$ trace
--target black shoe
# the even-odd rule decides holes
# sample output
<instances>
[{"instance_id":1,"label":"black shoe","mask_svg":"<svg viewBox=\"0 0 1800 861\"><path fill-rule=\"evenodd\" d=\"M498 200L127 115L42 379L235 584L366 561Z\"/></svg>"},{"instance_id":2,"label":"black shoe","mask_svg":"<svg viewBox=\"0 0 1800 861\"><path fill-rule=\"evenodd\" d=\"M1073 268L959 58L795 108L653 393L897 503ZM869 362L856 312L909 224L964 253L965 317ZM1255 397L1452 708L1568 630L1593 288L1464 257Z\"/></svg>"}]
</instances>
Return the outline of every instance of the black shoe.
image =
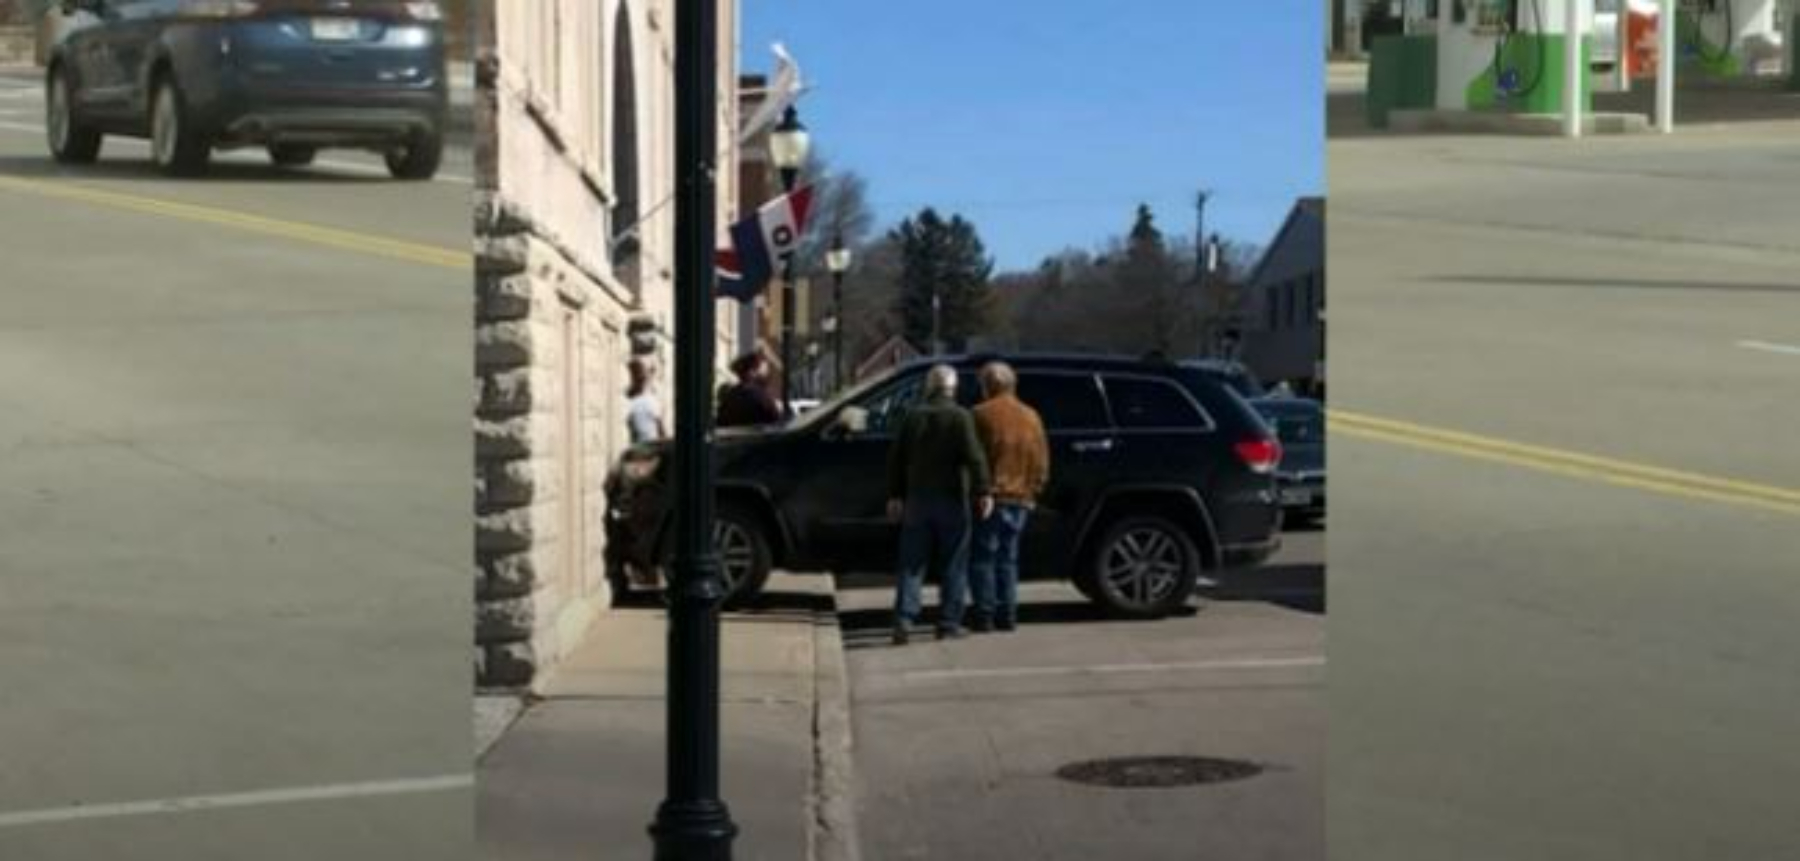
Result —
<instances>
[{"instance_id":1,"label":"black shoe","mask_svg":"<svg viewBox=\"0 0 1800 861\"><path fill-rule=\"evenodd\" d=\"M969 628L972 632L979 633L987 633L994 630L994 623L990 620L984 617L978 617L971 620Z\"/></svg>"},{"instance_id":2,"label":"black shoe","mask_svg":"<svg viewBox=\"0 0 1800 861\"><path fill-rule=\"evenodd\" d=\"M1006 619L996 620L995 627L996 629L1003 632L1012 632L1016 630L1016 621Z\"/></svg>"},{"instance_id":3,"label":"black shoe","mask_svg":"<svg viewBox=\"0 0 1800 861\"><path fill-rule=\"evenodd\" d=\"M961 627L954 628L938 628L936 634L938 640L964 639L968 636L968 631Z\"/></svg>"},{"instance_id":4,"label":"black shoe","mask_svg":"<svg viewBox=\"0 0 1800 861\"><path fill-rule=\"evenodd\" d=\"M895 646L905 646L909 644L910 640L910 633L908 627L903 624L894 628L892 635L892 644Z\"/></svg>"}]
</instances>

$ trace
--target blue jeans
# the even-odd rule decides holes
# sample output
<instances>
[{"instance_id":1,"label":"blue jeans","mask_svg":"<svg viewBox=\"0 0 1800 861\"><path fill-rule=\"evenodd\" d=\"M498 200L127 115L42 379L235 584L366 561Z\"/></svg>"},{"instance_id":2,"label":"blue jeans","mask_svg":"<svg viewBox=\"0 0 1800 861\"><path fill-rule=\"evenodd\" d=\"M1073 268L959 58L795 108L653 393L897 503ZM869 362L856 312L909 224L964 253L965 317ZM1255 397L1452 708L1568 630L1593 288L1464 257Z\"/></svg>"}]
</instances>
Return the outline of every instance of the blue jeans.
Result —
<instances>
[{"instance_id":1,"label":"blue jeans","mask_svg":"<svg viewBox=\"0 0 1800 861\"><path fill-rule=\"evenodd\" d=\"M921 612L923 582L931 569L939 570L941 578L941 616L938 624L939 630L955 630L961 627L966 604L966 581L971 517L968 502L960 498L932 496L906 499L900 539L895 615L897 626L909 626L917 620Z\"/></svg>"},{"instance_id":2,"label":"blue jeans","mask_svg":"<svg viewBox=\"0 0 1800 861\"><path fill-rule=\"evenodd\" d=\"M1019 551L1022 535L1030 514L1030 509L1021 505L1003 503L996 506L993 515L977 526L971 571L971 586L976 617L1003 624L1016 624L1017 608L1017 587L1019 575Z\"/></svg>"}]
</instances>

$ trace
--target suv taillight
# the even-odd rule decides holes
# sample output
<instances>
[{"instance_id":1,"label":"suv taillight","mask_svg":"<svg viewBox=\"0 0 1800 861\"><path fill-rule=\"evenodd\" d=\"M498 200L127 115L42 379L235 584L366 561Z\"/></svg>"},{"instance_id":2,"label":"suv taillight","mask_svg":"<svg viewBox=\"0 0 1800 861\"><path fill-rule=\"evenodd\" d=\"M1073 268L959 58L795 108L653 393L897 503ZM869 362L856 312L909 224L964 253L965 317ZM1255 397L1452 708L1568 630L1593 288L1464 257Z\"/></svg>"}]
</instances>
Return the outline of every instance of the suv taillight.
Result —
<instances>
[{"instance_id":1,"label":"suv taillight","mask_svg":"<svg viewBox=\"0 0 1800 861\"><path fill-rule=\"evenodd\" d=\"M1275 438L1259 437L1238 442L1234 448L1238 456L1251 471L1260 474L1267 474L1273 471L1280 460L1282 452L1280 444Z\"/></svg>"}]
</instances>

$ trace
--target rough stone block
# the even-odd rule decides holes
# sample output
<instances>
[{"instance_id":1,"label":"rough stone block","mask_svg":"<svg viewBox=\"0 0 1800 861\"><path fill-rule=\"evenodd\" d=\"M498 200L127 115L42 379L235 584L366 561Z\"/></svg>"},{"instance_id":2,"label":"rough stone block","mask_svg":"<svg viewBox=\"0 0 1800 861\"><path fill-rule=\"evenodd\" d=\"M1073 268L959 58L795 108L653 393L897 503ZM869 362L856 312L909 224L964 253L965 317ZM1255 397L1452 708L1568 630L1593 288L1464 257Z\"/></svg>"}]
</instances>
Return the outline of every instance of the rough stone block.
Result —
<instances>
[{"instance_id":1,"label":"rough stone block","mask_svg":"<svg viewBox=\"0 0 1800 861\"><path fill-rule=\"evenodd\" d=\"M476 448L477 458L482 461L512 459L551 455L556 451L557 434L553 416L538 413L500 418L480 417L475 420Z\"/></svg>"},{"instance_id":2,"label":"rough stone block","mask_svg":"<svg viewBox=\"0 0 1800 861\"><path fill-rule=\"evenodd\" d=\"M477 640L482 643L503 643L528 639L537 621L537 604L529 595L515 598L482 602L477 605Z\"/></svg>"},{"instance_id":3,"label":"rough stone block","mask_svg":"<svg viewBox=\"0 0 1800 861\"><path fill-rule=\"evenodd\" d=\"M539 458L491 462L486 466L486 494L481 497L485 507L508 507L553 502L560 496L561 482L553 461Z\"/></svg>"},{"instance_id":4,"label":"rough stone block","mask_svg":"<svg viewBox=\"0 0 1800 861\"><path fill-rule=\"evenodd\" d=\"M476 546L479 551L499 553L524 551L538 543L554 541L557 537L556 519L546 505L478 513L476 520Z\"/></svg>"},{"instance_id":5,"label":"rough stone block","mask_svg":"<svg viewBox=\"0 0 1800 861\"><path fill-rule=\"evenodd\" d=\"M516 688L528 686L533 680L539 668L535 647L527 641L488 644L484 647L483 674L477 681L479 686L487 688Z\"/></svg>"},{"instance_id":6,"label":"rough stone block","mask_svg":"<svg viewBox=\"0 0 1800 861\"><path fill-rule=\"evenodd\" d=\"M479 407L488 415L517 414L540 410L556 409L558 390L554 376L546 369L530 367L518 367L483 375L482 397Z\"/></svg>"},{"instance_id":7,"label":"rough stone block","mask_svg":"<svg viewBox=\"0 0 1800 861\"><path fill-rule=\"evenodd\" d=\"M522 273L502 274L489 273L477 278L478 320L488 322L522 319L530 316L533 306L533 283L530 277Z\"/></svg>"},{"instance_id":8,"label":"rough stone block","mask_svg":"<svg viewBox=\"0 0 1800 861\"><path fill-rule=\"evenodd\" d=\"M548 357L548 351L555 342L554 335L547 327L528 320L517 320L483 324L476 327L475 348L477 368L516 367L531 364L536 350L544 350Z\"/></svg>"},{"instance_id":9,"label":"rough stone block","mask_svg":"<svg viewBox=\"0 0 1800 861\"><path fill-rule=\"evenodd\" d=\"M486 583L486 596L494 598L512 598L527 595L536 590L539 584L554 573L554 554L547 549L540 548L527 552L498 555L485 558L480 567L484 572Z\"/></svg>"}]
</instances>

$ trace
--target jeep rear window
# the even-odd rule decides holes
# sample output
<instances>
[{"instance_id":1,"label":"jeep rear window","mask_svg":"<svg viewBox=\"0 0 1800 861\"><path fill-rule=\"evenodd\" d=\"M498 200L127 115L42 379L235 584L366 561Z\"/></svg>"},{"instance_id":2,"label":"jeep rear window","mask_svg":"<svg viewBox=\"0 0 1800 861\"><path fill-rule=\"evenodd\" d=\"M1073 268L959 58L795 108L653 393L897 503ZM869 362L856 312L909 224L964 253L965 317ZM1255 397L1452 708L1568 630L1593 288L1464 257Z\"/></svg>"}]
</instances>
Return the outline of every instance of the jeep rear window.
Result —
<instances>
[{"instance_id":1,"label":"jeep rear window","mask_svg":"<svg viewBox=\"0 0 1800 861\"><path fill-rule=\"evenodd\" d=\"M1026 372L1020 374L1017 393L1019 399L1036 410L1048 431L1097 430L1109 427L1105 404L1094 377L1090 375L1063 375Z\"/></svg>"},{"instance_id":2,"label":"jeep rear window","mask_svg":"<svg viewBox=\"0 0 1800 861\"><path fill-rule=\"evenodd\" d=\"M1108 376L1105 380L1105 391L1117 426L1123 429L1205 429L1209 423L1190 398L1169 381L1156 379Z\"/></svg>"}]
</instances>

